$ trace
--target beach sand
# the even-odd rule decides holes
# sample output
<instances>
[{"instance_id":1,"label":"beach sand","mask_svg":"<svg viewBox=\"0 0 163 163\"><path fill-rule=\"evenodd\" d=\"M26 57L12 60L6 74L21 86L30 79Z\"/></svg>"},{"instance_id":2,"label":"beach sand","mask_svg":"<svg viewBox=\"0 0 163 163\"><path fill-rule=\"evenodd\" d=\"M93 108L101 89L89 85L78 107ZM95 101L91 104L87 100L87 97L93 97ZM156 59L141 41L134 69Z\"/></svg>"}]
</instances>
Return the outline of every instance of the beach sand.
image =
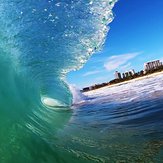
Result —
<instances>
[{"instance_id":1,"label":"beach sand","mask_svg":"<svg viewBox=\"0 0 163 163\"><path fill-rule=\"evenodd\" d=\"M141 80L153 77L159 75L163 75L163 71L159 72L158 72L143 76L139 77L126 81L114 84L106 86L92 90L89 91L91 91L100 90L106 88L114 87L115 86L122 85L127 83L134 82L138 80Z\"/></svg>"}]
</instances>

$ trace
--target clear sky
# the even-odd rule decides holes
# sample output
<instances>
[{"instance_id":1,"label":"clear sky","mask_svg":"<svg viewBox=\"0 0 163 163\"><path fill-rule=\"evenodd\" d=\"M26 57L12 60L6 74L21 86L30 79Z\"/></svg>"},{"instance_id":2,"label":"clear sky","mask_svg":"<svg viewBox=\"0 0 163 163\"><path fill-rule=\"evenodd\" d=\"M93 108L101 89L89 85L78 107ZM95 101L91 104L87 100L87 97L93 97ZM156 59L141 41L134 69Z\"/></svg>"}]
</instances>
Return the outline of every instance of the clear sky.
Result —
<instances>
[{"instance_id":1,"label":"clear sky","mask_svg":"<svg viewBox=\"0 0 163 163\"><path fill-rule=\"evenodd\" d=\"M115 13L115 17L112 23L109 24L110 29L107 38L104 49L100 52L93 55L83 68L77 71L73 71L68 74L67 79L68 83L76 85L79 89L85 87L100 83L107 82L115 78L114 73L116 70L122 72L120 73L133 69L137 72L143 70L143 66L145 62L151 61L157 59L163 60L163 5L163 0L120 0L114 5L113 12Z\"/></svg>"}]
</instances>

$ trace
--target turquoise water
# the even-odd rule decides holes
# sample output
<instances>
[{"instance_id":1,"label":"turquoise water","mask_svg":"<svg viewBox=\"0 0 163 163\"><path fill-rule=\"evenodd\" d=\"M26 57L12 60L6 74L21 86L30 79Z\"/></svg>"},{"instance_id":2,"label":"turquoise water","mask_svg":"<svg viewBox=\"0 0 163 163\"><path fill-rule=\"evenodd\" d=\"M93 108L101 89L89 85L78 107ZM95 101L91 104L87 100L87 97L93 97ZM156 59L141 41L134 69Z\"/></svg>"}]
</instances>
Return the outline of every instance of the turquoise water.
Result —
<instances>
[{"instance_id":1,"label":"turquoise water","mask_svg":"<svg viewBox=\"0 0 163 163\"><path fill-rule=\"evenodd\" d=\"M86 0L82 1L78 0L69 1L65 0L56 1L52 0L11 0L1 0L0 3L0 63L1 67L0 72L1 77L0 84L0 102L1 106L0 111L0 126L0 163L13 163L26 162L30 163L43 162L49 163L56 162L83 162L84 158L78 159L75 149L67 146L60 142L68 141L69 133L65 137L61 137L62 133L72 117L74 111L70 108L73 98L65 79L69 71L78 69L82 67L94 52L101 50L105 41L107 33L109 29L107 26L113 19L112 8L117 0L104 0L94 1Z\"/></svg>"},{"instance_id":2,"label":"turquoise water","mask_svg":"<svg viewBox=\"0 0 163 163\"><path fill-rule=\"evenodd\" d=\"M12 62L0 59L1 68L0 72L3 77L0 81L0 102L1 106L0 111L0 162L9 163L27 162L28 163L38 162L45 163L70 163L82 163L87 162L91 163L98 162L106 163L119 162L150 163L148 162L158 163L163 162L163 114L163 104L162 100L163 96L163 76L161 75L156 77L114 87L86 93L82 95L76 90L71 88L72 94L78 96L78 103L74 103L71 107L47 107L42 104L38 87L38 84L28 78L24 75L15 74L13 69L9 66Z\"/></svg>"},{"instance_id":3,"label":"turquoise water","mask_svg":"<svg viewBox=\"0 0 163 163\"><path fill-rule=\"evenodd\" d=\"M0 163L87 163L101 162L104 163L125 162L129 163L134 162L154 162L158 163L163 162L163 152L162 148L163 144L163 118L162 113L163 83L162 76L148 79L137 82L119 86L101 91L95 91L81 95L79 90L73 89L70 90L65 80L67 73L71 70L76 70L82 67L93 53L101 50L105 41L108 30L107 26L113 19L112 9L117 0L72 1L60 0L62 1L32 0L0 0L0 7L0 73L1 77L0 82Z\"/></svg>"},{"instance_id":4,"label":"turquoise water","mask_svg":"<svg viewBox=\"0 0 163 163\"><path fill-rule=\"evenodd\" d=\"M55 99L64 106L71 106L72 98L71 94L67 85L65 82L65 78L68 72L72 70L76 70L82 67L94 52L101 50L105 41L108 30L107 26L113 19L112 9L116 1L117 0L92 1L88 0L82 1L67 1L63 0L59 1L47 0L36 0L38 1L30 0L23 1L15 0L1 0L0 5L0 22L1 26L0 33L0 54L7 59L10 59L13 64L13 67L17 73L25 75L33 81L37 82L42 96Z\"/></svg>"}]
</instances>

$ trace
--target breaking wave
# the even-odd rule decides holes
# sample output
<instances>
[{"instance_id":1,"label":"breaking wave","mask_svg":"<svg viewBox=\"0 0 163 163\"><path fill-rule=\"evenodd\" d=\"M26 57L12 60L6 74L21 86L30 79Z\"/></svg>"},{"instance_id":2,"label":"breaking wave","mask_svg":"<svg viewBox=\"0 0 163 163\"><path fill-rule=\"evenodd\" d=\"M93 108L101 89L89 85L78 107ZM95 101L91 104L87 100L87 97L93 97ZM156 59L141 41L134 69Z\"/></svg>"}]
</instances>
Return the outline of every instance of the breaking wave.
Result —
<instances>
[{"instance_id":1,"label":"breaking wave","mask_svg":"<svg viewBox=\"0 0 163 163\"><path fill-rule=\"evenodd\" d=\"M65 151L58 152L64 148L56 144L60 140L57 135L71 119L73 112L69 107L72 103L80 102L83 97L74 95L74 99L65 79L69 71L82 68L92 54L102 49L109 29L108 25L113 19L114 14L112 10L117 0L74 0L70 1L66 0L20 0L0 0L0 67L1 65L0 73L1 77L0 84L0 117L1 121L0 126L0 162L7 163L22 162L23 159L26 163L33 162L55 162L59 163L65 156ZM72 160L73 156L69 154L69 159Z\"/></svg>"},{"instance_id":2,"label":"breaking wave","mask_svg":"<svg viewBox=\"0 0 163 163\"><path fill-rule=\"evenodd\" d=\"M14 0L2 0L0 3L0 22L1 26L0 33L0 52L1 56L11 60L13 68L18 74L26 74L28 78L37 82L42 98L49 98L57 100L56 105L58 103L64 106L70 106L72 102L72 96L66 83L65 78L68 72L72 70L76 70L82 67L94 52L101 50L105 41L108 30L107 26L113 19L113 14L112 9L116 1L116 0L97 0L92 1L88 0L82 1L69 1L63 0L59 1L47 0L42 1L42 0L35 1L29 0L24 1Z\"/></svg>"}]
</instances>

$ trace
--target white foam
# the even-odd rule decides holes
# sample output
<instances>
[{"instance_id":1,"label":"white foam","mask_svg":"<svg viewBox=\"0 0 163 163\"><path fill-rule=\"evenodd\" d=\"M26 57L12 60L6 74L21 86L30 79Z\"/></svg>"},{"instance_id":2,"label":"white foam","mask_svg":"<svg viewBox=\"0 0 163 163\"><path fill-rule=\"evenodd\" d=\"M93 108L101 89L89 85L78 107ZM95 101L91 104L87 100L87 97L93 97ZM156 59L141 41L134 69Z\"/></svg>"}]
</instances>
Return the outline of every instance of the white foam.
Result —
<instances>
[{"instance_id":1,"label":"white foam","mask_svg":"<svg viewBox=\"0 0 163 163\"><path fill-rule=\"evenodd\" d=\"M66 107L66 105L60 101L52 98L46 97L41 97L41 100L44 105L49 108L52 109L56 110L57 108L57 110L62 108Z\"/></svg>"},{"instance_id":2,"label":"white foam","mask_svg":"<svg viewBox=\"0 0 163 163\"><path fill-rule=\"evenodd\" d=\"M81 103L85 101L86 100L86 96L82 94L79 88L76 88L78 87L74 84L68 84L71 92L73 96L73 104Z\"/></svg>"},{"instance_id":3,"label":"white foam","mask_svg":"<svg viewBox=\"0 0 163 163\"><path fill-rule=\"evenodd\" d=\"M57 106L55 105L59 103L55 100L51 98L45 98L44 100L43 98L43 103L49 106Z\"/></svg>"},{"instance_id":4,"label":"white foam","mask_svg":"<svg viewBox=\"0 0 163 163\"><path fill-rule=\"evenodd\" d=\"M148 98L152 96L154 92L159 91L163 91L163 75L159 75L161 76L154 76L156 77L141 80L132 82L131 83L123 84L118 86L110 87L104 87L101 89L99 89L83 93L88 97L86 98L92 99L92 102L101 101L107 99L107 101L122 102L127 102L135 100L143 99L144 98Z\"/></svg>"}]
</instances>

